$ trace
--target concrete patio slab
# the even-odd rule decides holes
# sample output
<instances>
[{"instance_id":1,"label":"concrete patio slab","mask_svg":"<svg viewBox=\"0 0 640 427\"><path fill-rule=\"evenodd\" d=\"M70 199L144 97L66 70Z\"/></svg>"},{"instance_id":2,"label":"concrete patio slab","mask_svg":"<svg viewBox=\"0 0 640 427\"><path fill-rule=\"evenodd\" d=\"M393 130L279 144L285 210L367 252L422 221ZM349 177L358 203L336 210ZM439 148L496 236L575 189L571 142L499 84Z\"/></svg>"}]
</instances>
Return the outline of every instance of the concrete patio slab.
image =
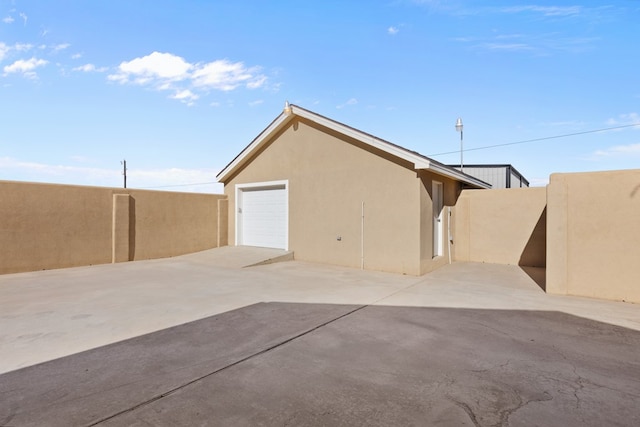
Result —
<instances>
[{"instance_id":1,"label":"concrete patio slab","mask_svg":"<svg viewBox=\"0 0 640 427\"><path fill-rule=\"evenodd\" d=\"M640 332L557 312L520 310L261 303L46 363L0 375L0 425L25 426L68 426L281 425L479 425L553 425L574 426L639 425L640 413L638 385L640 381Z\"/></svg>"},{"instance_id":2,"label":"concrete patio slab","mask_svg":"<svg viewBox=\"0 0 640 427\"><path fill-rule=\"evenodd\" d=\"M5 372L189 322L253 304L270 301L304 303L441 307L558 311L633 329L640 330L640 305L545 294L531 276L516 266L464 263L454 263L421 277L406 276L293 261L243 268L245 261L228 265L229 247L174 258L6 275L0 275L0 373ZM255 254L250 247L246 253Z\"/></svg>"},{"instance_id":3,"label":"concrete patio slab","mask_svg":"<svg viewBox=\"0 0 640 427\"><path fill-rule=\"evenodd\" d=\"M341 303L348 301L374 302L416 281L416 278L348 269L336 269L290 262L241 269L245 262L224 266L217 255L226 260L229 252L216 249L174 258L5 275L0 275L0 373L93 348L264 301L285 301ZM293 265L281 272L276 266Z\"/></svg>"},{"instance_id":4,"label":"concrete patio slab","mask_svg":"<svg viewBox=\"0 0 640 427\"><path fill-rule=\"evenodd\" d=\"M640 307L633 304L544 294L544 271L502 265L454 263L421 278L292 261L243 267L289 254L225 248L175 258L0 276L0 374L0 425L183 425L206 424L261 425L387 425L391 424L510 425L634 425L640 422L638 405L640 377Z\"/></svg>"}]
</instances>

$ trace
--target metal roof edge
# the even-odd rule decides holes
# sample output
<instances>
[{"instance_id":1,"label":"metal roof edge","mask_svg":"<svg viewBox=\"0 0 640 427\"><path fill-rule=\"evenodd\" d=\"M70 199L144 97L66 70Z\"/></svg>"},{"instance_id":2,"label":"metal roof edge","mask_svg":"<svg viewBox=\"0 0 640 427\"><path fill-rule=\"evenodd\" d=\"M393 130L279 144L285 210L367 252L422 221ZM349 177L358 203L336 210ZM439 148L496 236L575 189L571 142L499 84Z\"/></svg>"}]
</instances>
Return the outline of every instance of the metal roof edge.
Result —
<instances>
[{"instance_id":1,"label":"metal roof edge","mask_svg":"<svg viewBox=\"0 0 640 427\"><path fill-rule=\"evenodd\" d=\"M445 165L433 162L432 162L429 169L437 173L460 181L466 184L476 187L476 188L489 189L492 187L491 184L485 182L479 179L464 173Z\"/></svg>"},{"instance_id":2,"label":"metal roof edge","mask_svg":"<svg viewBox=\"0 0 640 427\"><path fill-rule=\"evenodd\" d=\"M223 182L238 168L245 164L250 155L270 139L272 135L280 130L296 116L309 120L334 131L357 140L363 143L411 163L416 170L425 169L430 170L437 174L457 180L477 188L491 188L491 185L420 154L406 149L400 146L376 137L349 126L323 116L295 105L287 103L285 110L229 163L216 177L219 182Z\"/></svg>"},{"instance_id":3,"label":"metal roof edge","mask_svg":"<svg viewBox=\"0 0 640 427\"><path fill-rule=\"evenodd\" d=\"M312 121L318 124L350 137L392 155L407 161L413 163L416 169L424 168L425 164L428 165L429 160L422 156L411 152L401 147L356 129L310 111L302 108L295 105L291 105L292 113Z\"/></svg>"}]
</instances>

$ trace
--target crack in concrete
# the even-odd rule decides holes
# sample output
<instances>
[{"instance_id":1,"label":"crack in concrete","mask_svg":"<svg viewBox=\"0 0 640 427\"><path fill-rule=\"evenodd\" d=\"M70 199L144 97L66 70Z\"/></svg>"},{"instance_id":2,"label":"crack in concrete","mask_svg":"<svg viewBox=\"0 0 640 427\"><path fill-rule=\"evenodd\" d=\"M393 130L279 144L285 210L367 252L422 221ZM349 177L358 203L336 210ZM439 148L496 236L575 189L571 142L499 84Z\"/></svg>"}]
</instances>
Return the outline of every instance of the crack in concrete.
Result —
<instances>
[{"instance_id":1,"label":"crack in concrete","mask_svg":"<svg viewBox=\"0 0 640 427\"><path fill-rule=\"evenodd\" d=\"M572 364L570 364L571 367L574 374L577 378L576 382L577 380L578 387L574 387L572 386L574 389L573 396L575 397L576 401L576 409L580 409L581 407L581 400L579 396L578 397L578 393L584 389L584 385L583 382L584 380L582 376L577 373L576 367Z\"/></svg>"},{"instance_id":2,"label":"crack in concrete","mask_svg":"<svg viewBox=\"0 0 640 427\"><path fill-rule=\"evenodd\" d=\"M457 406L463 409L475 427L482 427L482 426L479 422L474 412L470 406L464 402L456 399L451 396L447 395L447 399L454 403Z\"/></svg>"},{"instance_id":3,"label":"crack in concrete","mask_svg":"<svg viewBox=\"0 0 640 427\"><path fill-rule=\"evenodd\" d=\"M541 397L529 399L524 402L519 393L515 392L513 393L517 398L517 402L514 408L505 409L498 412L498 420L496 423L489 425L492 427L501 427L509 424L509 420L513 414L514 414L532 403L545 402L553 400L553 396L549 392L545 391ZM457 406L463 409L475 427L482 427L483 423L478 419L480 418L475 412L470 405L465 402L448 395L447 394L447 399L454 403Z\"/></svg>"},{"instance_id":4,"label":"crack in concrete","mask_svg":"<svg viewBox=\"0 0 640 427\"><path fill-rule=\"evenodd\" d=\"M519 400L519 405L515 408L511 410L504 411L501 415L500 422L500 426L509 424L509 419L513 414L529 405L529 404L534 403L541 402L545 402L553 400L553 396L549 392L545 391L543 393L544 398L530 399L523 403L522 398L518 394Z\"/></svg>"},{"instance_id":5,"label":"crack in concrete","mask_svg":"<svg viewBox=\"0 0 640 427\"><path fill-rule=\"evenodd\" d=\"M554 351L561 356L564 361L570 366L574 376L576 377L576 380L572 382L568 382L568 384L573 390L573 395L576 401L576 409L581 409L581 400L578 394L584 387L583 381L584 381L583 377L579 374L578 375L577 369L573 362L561 351L555 346L550 346Z\"/></svg>"}]
</instances>

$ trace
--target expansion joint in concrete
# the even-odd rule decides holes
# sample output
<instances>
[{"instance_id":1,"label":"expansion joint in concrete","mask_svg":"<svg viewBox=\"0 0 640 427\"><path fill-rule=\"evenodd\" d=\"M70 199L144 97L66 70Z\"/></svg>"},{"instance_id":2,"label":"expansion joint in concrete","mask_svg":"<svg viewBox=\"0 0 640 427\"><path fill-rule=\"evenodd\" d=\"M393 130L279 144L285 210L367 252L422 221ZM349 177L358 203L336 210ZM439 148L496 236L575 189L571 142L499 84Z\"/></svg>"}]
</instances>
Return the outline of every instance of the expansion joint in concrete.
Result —
<instances>
[{"instance_id":1,"label":"expansion joint in concrete","mask_svg":"<svg viewBox=\"0 0 640 427\"><path fill-rule=\"evenodd\" d=\"M219 373L256 357L260 356L309 334L361 310L370 305L361 305L343 314L277 343L264 349L249 355L234 362L226 365L218 369L194 379L128 408L91 423L86 427L92 427L114 419L125 414L130 413L140 408L160 400L202 380L210 377Z\"/></svg>"}]
</instances>

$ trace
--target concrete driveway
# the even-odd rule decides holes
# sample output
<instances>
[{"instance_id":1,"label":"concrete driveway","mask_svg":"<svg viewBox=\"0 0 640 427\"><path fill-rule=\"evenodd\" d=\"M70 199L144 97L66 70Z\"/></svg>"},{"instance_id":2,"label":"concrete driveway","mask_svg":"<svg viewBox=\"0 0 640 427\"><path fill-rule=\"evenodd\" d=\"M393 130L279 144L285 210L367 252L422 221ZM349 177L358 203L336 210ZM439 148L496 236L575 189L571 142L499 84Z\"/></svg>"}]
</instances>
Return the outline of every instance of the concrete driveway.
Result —
<instances>
[{"instance_id":1,"label":"concrete driveway","mask_svg":"<svg viewBox=\"0 0 640 427\"><path fill-rule=\"evenodd\" d=\"M0 425L391 425L637 425L640 421L640 307L631 304L546 295L532 279L540 272L525 272L518 267L477 264L453 264L420 278L293 262L288 262L245 268L222 266L219 261L240 248L225 248L171 259L0 276L0 370L6 374L0 376Z\"/></svg>"}]
</instances>

